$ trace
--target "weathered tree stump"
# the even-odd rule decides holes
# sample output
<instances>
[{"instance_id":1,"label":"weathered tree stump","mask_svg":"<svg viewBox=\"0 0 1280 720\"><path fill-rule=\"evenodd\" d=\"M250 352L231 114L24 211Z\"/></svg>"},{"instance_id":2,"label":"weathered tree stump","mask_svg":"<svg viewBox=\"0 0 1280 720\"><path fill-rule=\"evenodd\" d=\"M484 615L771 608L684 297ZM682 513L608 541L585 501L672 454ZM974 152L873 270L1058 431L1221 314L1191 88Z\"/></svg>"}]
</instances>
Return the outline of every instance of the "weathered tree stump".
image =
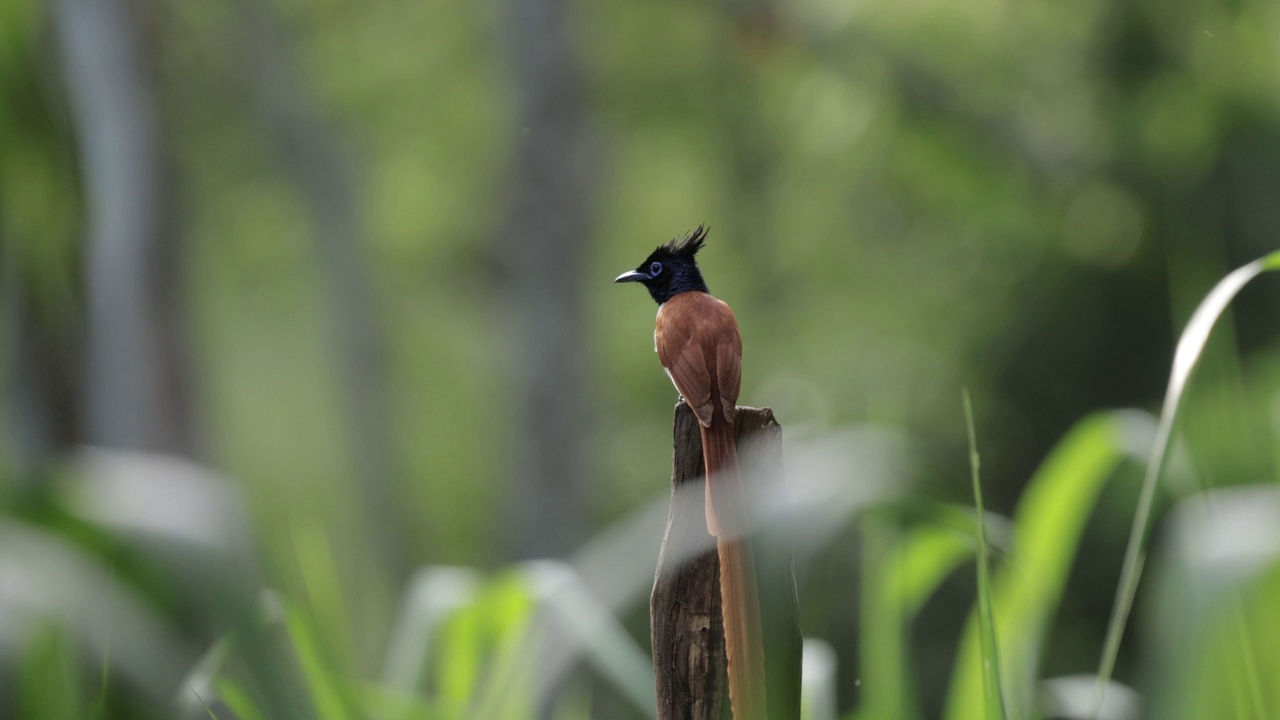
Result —
<instances>
[{"instance_id":1,"label":"weathered tree stump","mask_svg":"<svg viewBox=\"0 0 1280 720\"><path fill-rule=\"evenodd\" d=\"M697 421L683 401L675 409L672 501L651 597L651 636L657 694L658 720L720 720L729 716L727 672L719 582L719 563L714 539L707 531L704 504L704 464ZM751 533L761 604L770 720L798 720L800 701L801 638L792 565L789 522L772 520ZM745 478L771 483L783 482L781 430L770 409L739 407L735 419L735 431Z\"/></svg>"}]
</instances>

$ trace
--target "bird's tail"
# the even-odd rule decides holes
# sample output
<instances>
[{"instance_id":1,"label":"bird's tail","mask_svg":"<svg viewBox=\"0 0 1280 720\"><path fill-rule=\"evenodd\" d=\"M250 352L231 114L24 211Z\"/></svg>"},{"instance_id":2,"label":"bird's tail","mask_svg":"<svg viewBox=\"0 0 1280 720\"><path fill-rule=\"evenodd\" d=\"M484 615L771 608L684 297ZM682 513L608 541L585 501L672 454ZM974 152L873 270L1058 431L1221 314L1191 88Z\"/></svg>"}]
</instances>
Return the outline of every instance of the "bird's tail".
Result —
<instances>
[{"instance_id":1,"label":"bird's tail","mask_svg":"<svg viewBox=\"0 0 1280 720\"><path fill-rule=\"evenodd\" d=\"M767 720L763 644L758 592L752 550L743 525L744 495L732 425L717 414L711 426L701 428L706 474L706 513L709 532L716 537L720 568L720 582L729 682L730 699L734 720Z\"/></svg>"}]
</instances>

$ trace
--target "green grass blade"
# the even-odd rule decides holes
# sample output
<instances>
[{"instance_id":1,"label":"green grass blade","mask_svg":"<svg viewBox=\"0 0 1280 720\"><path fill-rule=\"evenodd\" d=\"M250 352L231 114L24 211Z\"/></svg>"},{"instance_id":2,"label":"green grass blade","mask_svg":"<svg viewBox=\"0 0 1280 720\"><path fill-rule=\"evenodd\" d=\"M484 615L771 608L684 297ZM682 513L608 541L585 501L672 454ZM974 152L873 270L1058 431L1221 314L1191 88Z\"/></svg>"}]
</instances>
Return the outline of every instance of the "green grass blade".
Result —
<instances>
[{"instance_id":1,"label":"green grass blade","mask_svg":"<svg viewBox=\"0 0 1280 720\"><path fill-rule=\"evenodd\" d=\"M383 684L365 683L357 683L354 692L357 699L361 719L371 720L441 720L447 717L425 693L410 692Z\"/></svg>"},{"instance_id":2,"label":"green grass blade","mask_svg":"<svg viewBox=\"0 0 1280 720\"><path fill-rule=\"evenodd\" d=\"M1257 276L1265 272L1280 269L1280 252L1274 252L1228 274L1211 290L1192 315L1178 342L1155 440L1152 448L1132 526L1098 672L1100 706L1105 688L1113 672L1120 645L1137 588L1145 555L1145 545L1157 483L1169 456L1172 436L1186 385L1199 359L1215 323L1239 291Z\"/></svg>"},{"instance_id":3,"label":"green grass blade","mask_svg":"<svg viewBox=\"0 0 1280 720\"><path fill-rule=\"evenodd\" d=\"M1241 661L1243 668L1241 675L1248 692L1248 705L1251 711L1251 716L1257 720L1263 720L1268 717L1265 700L1263 699L1262 682L1252 646L1239 596L1232 597L1231 614L1237 641L1243 650L1241 654Z\"/></svg>"},{"instance_id":4,"label":"green grass blade","mask_svg":"<svg viewBox=\"0 0 1280 720\"><path fill-rule=\"evenodd\" d=\"M109 627L103 645L98 693L95 699L94 705L88 716L94 720L100 720L105 714L110 686L109 682L111 661L111 641L112 635ZM111 580L115 580L115 567L109 568Z\"/></svg>"},{"instance_id":5,"label":"green grass blade","mask_svg":"<svg viewBox=\"0 0 1280 720\"><path fill-rule=\"evenodd\" d=\"M1014 515L1014 543L993 583L993 603L1001 633L1000 657L1003 661L1003 685L1010 710L1016 718L1031 714L1043 639L1066 584L1082 533L1103 487L1131 447L1151 437L1154 423L1147 415L1129 411L1092 415L1077 423L1059 443L1030 480ZM952 720L975 717L982 690L982 672L975 662L980 641L976 619L972 617L962 640L946 716Z\"/></svg>"},{"instance_id":6,"label":"green grass blade","mask_svg":"<svg viewBox=\"0 0 1280 720\"><path fill-rule=\"evenodd\" d=\"M224 704L231 710L235 717L241 720L264 720L264 715L251 698L248 692L237 683L227 678L222 678L215 681L215 686L219 696Z\"/></svg>"},{"instance_id":7,"label":"green grass blade","mask_svg":"<svg viewBox=\"0 0 1280 720\"><path fill-rule=\"evenodd\" d=\"M218 718L201 695L197 692L195 688L188 685L188 689L198 702L212 720L218 720Z\"/></svg>"},{"instance_id":8,"label":"green grass blade","mask_svg":"<svg viewBox=\"0 0 1280 720\"><path fill-rule=\"evenodd\" d=\"M976 447L976 436L969 393L966 387L963 393L963 400L968 438L973 491L977 515L978 555L977 559L979 622L985 715L988 719L1005 720L1007 716L1000 673L999 648L994 614L992 609L988 549L986 541L985 520L980 480L980 459Z\"/></svg>"},{"instance_id":9,"label":"green grass blade","mask_svg":"<svg viewBox=\"0 0 1280 720\"><path fill-rule=\"evenodd\" d=\"M283 607L285 627L317 711L321 720L352 720L355 716L350 707L342 678L331 669L323 651L321 640L309 619L298 610L285 603Z\"/></svg>"}]
</instances>

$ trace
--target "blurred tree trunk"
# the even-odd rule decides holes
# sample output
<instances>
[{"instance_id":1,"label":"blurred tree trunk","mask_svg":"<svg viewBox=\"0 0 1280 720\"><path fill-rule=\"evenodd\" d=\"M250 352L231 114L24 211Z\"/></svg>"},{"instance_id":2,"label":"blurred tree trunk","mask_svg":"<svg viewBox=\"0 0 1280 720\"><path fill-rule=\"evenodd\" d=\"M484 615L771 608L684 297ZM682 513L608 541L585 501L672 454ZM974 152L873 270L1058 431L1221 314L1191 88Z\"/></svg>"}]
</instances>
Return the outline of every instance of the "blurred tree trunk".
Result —
<instances>
[{"instance_id":1,"label":"blurred tree trunk","mask_svg":"<svg viewBox=\"0 0 1280 720\"><path fill-rule=\"evenodd\" d=\"M0 308L4 335L0 340L5 387L0 405L6 424L4 435L8 476L30 488L38 483L49 463L76 441L81 350L79 307L80 209L78 182L62 87L50 87L51 76L45 71L55 50L46 46L45 22L8 32L0 77L0 218Z\"/></svg>"},{"instance_id":2,"label":"blurred tree trunk","mask_svg":"<svg viewBox=\"0 0 1280 720\"><path fill-rule=\"evenodd\" d=\"M79 148L87 213L85 250L86 362L83 440L102 446L193 455L196 449L187 373L187 349L182 323L181 278L173 168L163 121L154 32L144 4L135 0L57 0L56 17L76 139Z\"/></svg>"},{"instance_id":3,"label":"blurred tree trunk","mask_svg":"<svg viewBox=\"0 0 1280 720\"><path fill-rule=\"evenodd\" d=\"M3 266L3 324L5 335L0 345L5 349L6 386L4 394L8 426L5 432L15 477L21 482L33 483L46 463L75 441L76 429L76 388L74 359L77 355L65 326L41 318L16 252L12 252L12 238L0 238L0 246L7 250L0 262Z\"/></svg>"},{"instance_id":4,"label":"blurred tree trunk","mask_svg":"<svg viewBox=\"0 0 1280 720\"><path fill-rule=\"evenodd\" d=\"M753 292L752 300L766 310L782 287L774 252L781 246L774 241L774 218L771 184L782 153L776 134L767 126L762 109L764 91L761 73L779 41L777 0L738 0L723 5L729 34L722 61L718 108L725 163L731 175L727 190L725 238L735 245L735 250L744 261Z\"/></svg>"},{"instance_id":5,"label":"blurred tree trunk","mask_svg":"<svg viewBox=\"0 0 1280 720\"><path fill-rule=\"evenodd\" d=\"M237 3L248 44L244 73L251 79L257 114L301 193L311 222L316 250L328 293L334 350L339 361L345 414L369 530L377 540L379 553L398 575L409 571L411 539L396 491L397 475L391 443L391 422L383 376L385 365L381 324L362 246L363 228L360 197L355 168L338 134L326 121L307 89L307 81L292 63L292 53L265 5L252 0Z\"/></svg>"},{"instance_id":6,"label":"blurred tree trunk","mask_svg":"<svg viewBox=\"0 0 1280 720\"><path fill-rule=\"evenodd\" d=\"M581 71L573 43L571 4L563 0L506 0L504 30L516 108L511 203L495 249L499 270L496 287L509 326L507 356L514 384L515 425L512 429L510 491L506 495L507 539L518 556L562 555L576 545L582 534L590 411L585 399L588 382L581 287L594 202L595 165Z\"/></svg>"}]
</instances>

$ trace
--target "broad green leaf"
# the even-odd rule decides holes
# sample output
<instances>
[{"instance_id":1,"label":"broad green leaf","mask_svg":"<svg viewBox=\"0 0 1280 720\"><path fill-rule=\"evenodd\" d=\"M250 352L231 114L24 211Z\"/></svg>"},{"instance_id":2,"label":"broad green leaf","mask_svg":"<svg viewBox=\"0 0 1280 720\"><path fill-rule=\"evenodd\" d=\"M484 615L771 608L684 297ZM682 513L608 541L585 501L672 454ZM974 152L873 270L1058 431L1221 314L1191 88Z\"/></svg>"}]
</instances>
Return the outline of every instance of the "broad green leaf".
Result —
<instances>
[{"instance_id":1,"label":"broad green leaf","mask_svg":"<svg viewBox=\"0 0 1280 720\"><path fill-rule=\"evenodd\" d=\"M483 610L477 602L459 609L441 626L432 662L437 669L431 674L434 678L437 698L446 718L461 718L474 697L482 670L484 654Z\"/></svg>"},{"instance_id":2,"label":"broad green leaf","mask_svg":"<svg viewBox=\"0 0 1280 720\"><path fill-rule=\"evenodd\" d=\"M952 571L975 552L971 536L951 527L923 524L902 535L889 523L874 515L868 515L863 522L863 583L861 656L862 701L857 717L868 719L900 720L919 716L907 650L910 623L922 605Z\"/></svg>"},{"instance_id":3,"label":"broad green leaf","mask_svg":"<svg viewBox=\"0 0 1280 720\"><path fill-rule=\"evenodd\" d=\"M530 651L537 645L530 631L536 607L525 577L513 572L493 581L482 596L478 609L486 646L492 648L484 673L484 681L473 698L471 716L507 720L525 720L534 717L533 680L538 664Z\"/></svg>"},{"instance_id":4,"label":"broad green leaf","mask_svg":"<svg viewBox=\"0 0 1280 720\"><path fill-rule=\"evenodd\" d=\"M974 547L968 536L949 528L925 526L913 530L904 544L894 555L895 560L889 567L886 590L891 594L891 600L901 607L903 617L909 619L916 615L923 604L950 572L974 554Z\"/></svg>"}]
</instances>

